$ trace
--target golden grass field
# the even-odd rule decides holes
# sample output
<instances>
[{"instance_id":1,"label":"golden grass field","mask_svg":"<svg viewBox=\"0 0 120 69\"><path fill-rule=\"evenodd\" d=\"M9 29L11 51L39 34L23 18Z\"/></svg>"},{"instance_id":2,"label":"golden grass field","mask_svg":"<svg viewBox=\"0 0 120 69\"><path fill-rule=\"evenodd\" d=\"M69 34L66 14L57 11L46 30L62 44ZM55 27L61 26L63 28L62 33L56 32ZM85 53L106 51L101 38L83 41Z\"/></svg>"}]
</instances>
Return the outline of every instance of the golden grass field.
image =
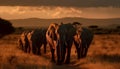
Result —
<instances>
[{"instance_id":1,"label":"golden grass field","mask_svg":"<svg viewBox=\"0 0 120 69\"><path fill-rule=\"evenodd\" d=\"M101 35L95 35L92 43L89 49L87 57L83 59L77 60L77 57L75 51L74 45L73 44L71 58L71 63L67 65L67 64L60 65L60 66L55 64L55 63L50 62L51 53L50 52L49 46L47 46L47 54L43 54L41 56L33 55L34 54L25 53L19 49L17 47L17 41L20 35L18 34L11 34L9 35L4 37L0 39L0 69L120 69L120 39L120 35L116 34L112 34L108 35L107 34ZM43 49L42 48L42 53L43 53Z\"/></svg>"}]
</instances>

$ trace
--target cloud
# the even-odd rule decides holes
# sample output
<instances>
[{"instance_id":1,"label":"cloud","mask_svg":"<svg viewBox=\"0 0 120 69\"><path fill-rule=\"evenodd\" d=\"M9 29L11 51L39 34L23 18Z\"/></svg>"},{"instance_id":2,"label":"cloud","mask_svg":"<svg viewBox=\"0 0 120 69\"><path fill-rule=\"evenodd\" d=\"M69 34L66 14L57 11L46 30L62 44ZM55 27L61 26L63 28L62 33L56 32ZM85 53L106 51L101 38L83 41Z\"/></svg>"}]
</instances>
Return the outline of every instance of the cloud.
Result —
<instances>
[{"instance_id":1,"label":"cloud","mask_svg":"<svg viewBox=\"0 0 120 69\"><path fill-rule=\"evenodd\" d=\"M80 15L84 18L104 18L102 19L107 18L120 18L120 13L119 15L120 9L120 8L106 7L102 8L104 7L100 7L98 8L83 8L81 9L83 13Z\"/></svg>"},{"instance_id":2,"label":"cloud","mask_svg":"<svg viewBox=\"0 0 120 69\"><path fill-rule=\"evenodd\" d=\"M8 19L19 19L23 18L21 19L26 18L41 18L48 19L57 18L72 17L76 17L91 18L120 18L120 13L119 15L120 9L120 8L106 7L102 8L104 7L94 8L96 7L88 8L84 8L68 7L63 7L47 6L0 6L0 17Z\"/></svg>"},{"instance_id":3,"label":"cloud","mask_svg":"<svg viewBox=\"0 0 120 69\"><path fill-rule=\"evenodd\" d=\"M81 12L82 12L79 8L69 7L53 7L43 6L39 7L33 6L34 7L28 6L0 6L0 15L4 17L5 16L10 18L11 15L11 18L33 18L31 17L40 18L55 18L70 17L80 17L81 16Z\"/></svg>"},{"instance_id":4,"label":"cloud","mask_svg":"<svg viewBox=\"0 0 120 69\"><path fill-rule=\"evenodd\" d=\"M120 7L120 0L1 0L0 3L1 6L55 6L70 7L106 7L110 6L115 7Z\"/></svg>"},{"instance_id":5,"label":"cloud","mask_svg":"<svg viewBox=\"0 0 120 69\"><path fill-rule=\"evenodd\" d=\"M21 10L21 7L17 6L15 7L9 6L5 7L7 6L0 6L0 13L5 14L5 13L13 15L11 14L21 14L25 13L24 9L23 11L19 11Z\"/></svg>"},{"instance_id":6,"label":"cloud","mask_svg":"<svg viewBox=\"0 0 120 69\"><path fill-rule=\"evenodd\" d=\"M54 18L57 17L55 18L68 17L81 17L82 11L80 9L74 8L70 7L72 8L61 7L63 8L60 7L57 7L54 11L56 12L52 14L53 19Z\"/></svg>"}]
</instances>

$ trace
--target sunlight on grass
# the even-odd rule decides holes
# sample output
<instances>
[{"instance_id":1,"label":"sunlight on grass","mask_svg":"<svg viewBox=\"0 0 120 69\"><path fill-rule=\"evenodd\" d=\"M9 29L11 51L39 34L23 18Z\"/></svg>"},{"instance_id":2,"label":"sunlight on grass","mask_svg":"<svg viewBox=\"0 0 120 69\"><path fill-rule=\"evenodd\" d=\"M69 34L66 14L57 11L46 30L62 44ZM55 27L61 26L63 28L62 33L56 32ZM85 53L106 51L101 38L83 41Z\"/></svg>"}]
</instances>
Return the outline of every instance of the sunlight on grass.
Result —
<instances>
[{"instance_id":1,"label":"sunlight on grass","mask_svg":"<svg viewBox=\"0 0 120 69\"><path fill-rule=\"evenodd\" d=\"M120 37L119 35L95 35L95 37L89 49L87 57L83 59L78 60L77 57L77 55L75 51L75 46L72 47L71 54L71 63L68 65L65 64L60 66L56 65L56 63L52 63L50 62L51 58L51 55L50 50L48 45L47 48L47 54L44 54L43 52L43 48L41 48L42 55L40 56L35 55L27 53L25 53L21 50L17 48L17 40L19 36L18 34L12 34L10 35L0 39L0 69L67 69L65 68L72 69L104 69L119 69L120 67L120 54L119 49L120 51L120 45L119 41Z\"/></svg>"}]
</instances>

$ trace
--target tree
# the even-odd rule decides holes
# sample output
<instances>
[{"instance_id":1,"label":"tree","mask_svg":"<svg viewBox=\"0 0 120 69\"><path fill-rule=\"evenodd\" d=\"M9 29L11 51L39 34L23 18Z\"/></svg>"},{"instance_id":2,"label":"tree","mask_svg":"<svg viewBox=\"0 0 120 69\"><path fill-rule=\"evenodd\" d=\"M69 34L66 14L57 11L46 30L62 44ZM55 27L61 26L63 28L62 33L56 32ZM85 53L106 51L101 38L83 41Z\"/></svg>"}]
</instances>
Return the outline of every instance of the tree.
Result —
<instances>
[{"instance_id":1,"label":"tree","mask_svg":"<svg viewBox=\"0 0 120 69\"><path fill-rule=\"evenodd\" d=\"M120 29L120 26L115 27L118 29Z\"/></svg>"},{"instance_id":2,"label":"tree","mask_svg":"<svg viewBox=\"0 0 120 69\"><path fill-rule=\"evenodd\" d=\"M97 34L100 33L98 31L100 30L99 27L100 26L95 25L91 25L87 27L94 33Z\"/></svg>"},{"instance_id":3,"label":"tree","mask_svg":"<svg viewBox=\"0 0 120 69\"><path fill-rule=\"evenodd\" d=\"M0 36L6 35L11 33L15 31L15 30L11 23L7 20L0 18Z\"/></svg>"},{"instance_id":4,"label":"tree","mask_svg":"<svg viewBox=\"0 0 120 69\"><path fill-rule=\"evenodd\" d=\"M92 25L88 27L92 29L97 29L99 27L96 25Z\"/></svg>"}]
</instances>

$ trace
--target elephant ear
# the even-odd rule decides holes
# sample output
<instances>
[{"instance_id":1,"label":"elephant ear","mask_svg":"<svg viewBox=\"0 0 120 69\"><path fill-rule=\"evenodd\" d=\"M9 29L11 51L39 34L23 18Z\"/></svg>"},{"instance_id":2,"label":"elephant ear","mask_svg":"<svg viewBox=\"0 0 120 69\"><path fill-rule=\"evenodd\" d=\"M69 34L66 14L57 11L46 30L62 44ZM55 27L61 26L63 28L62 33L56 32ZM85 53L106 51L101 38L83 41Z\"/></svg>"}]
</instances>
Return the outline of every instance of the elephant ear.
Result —
<instances>
[{"instance_id":1,"label":"elephant ear","mask_svg":"<svg viewBox=\"0 0 120 69\"><path fill-rule=\"evenodd\" d=\"M51 23L49 27L48 28L47 32L45 33L53 40L57 40L57 38L56 31L59 25L56 23Z\"/></svg>"},{"instance_id":2,"label":"elephant ear","mask_svg":"<svg viewBox=\"0 0 120 69\"><path fill-rule=\"evenodd\" d=\"M81 27L82 24L78 22L73 22L72 24L75 29L76 27L76 33L80 35L82 31L82 25Z\"/></svg>"}]
</instances>

